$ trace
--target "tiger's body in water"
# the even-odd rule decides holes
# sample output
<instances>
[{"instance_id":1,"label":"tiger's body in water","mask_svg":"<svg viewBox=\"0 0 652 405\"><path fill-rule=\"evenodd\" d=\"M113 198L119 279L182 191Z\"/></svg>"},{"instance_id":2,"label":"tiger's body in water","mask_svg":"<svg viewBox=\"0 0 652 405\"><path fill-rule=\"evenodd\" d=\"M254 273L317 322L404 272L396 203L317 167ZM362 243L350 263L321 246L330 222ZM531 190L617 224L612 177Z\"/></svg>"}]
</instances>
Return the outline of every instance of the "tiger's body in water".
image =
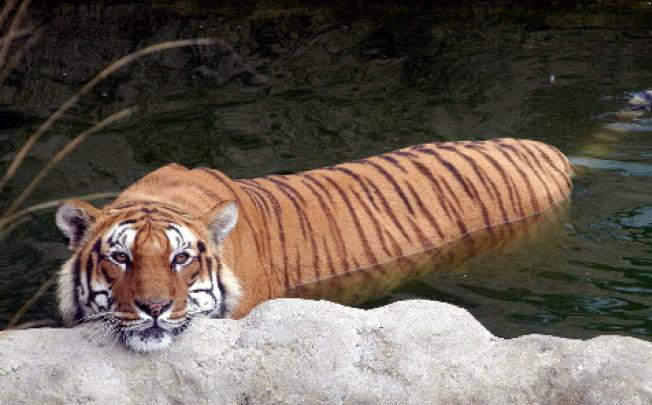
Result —
<instances>
[{"instance_id":1,"label":"tiger's body in water","mask_svg":"<svg viewBox=\"0 0 652 405\"><path fill-rule=\"evenodd\" d=\"M113 203L100 210L80 201L70 201L59 209L56 222L69 239L74 255L61 269L58 289L62 315L67 325L94 319L111 321L130 348L143 351L160 349L170 343L170 337L183 330L195 314L239 318L263 301L286 296L289 289L365 269L425 251L437 249L470 233L525 219L555 205L569 196L571 168L566 157L553 147L536 141L499 139L481 142L457 142L420 145L377 156L291 175L275 175L246 180L233 180L215 169L199 168L190 170L174 163L150 173L124 191Z\"/></svg>"}]
</instances>

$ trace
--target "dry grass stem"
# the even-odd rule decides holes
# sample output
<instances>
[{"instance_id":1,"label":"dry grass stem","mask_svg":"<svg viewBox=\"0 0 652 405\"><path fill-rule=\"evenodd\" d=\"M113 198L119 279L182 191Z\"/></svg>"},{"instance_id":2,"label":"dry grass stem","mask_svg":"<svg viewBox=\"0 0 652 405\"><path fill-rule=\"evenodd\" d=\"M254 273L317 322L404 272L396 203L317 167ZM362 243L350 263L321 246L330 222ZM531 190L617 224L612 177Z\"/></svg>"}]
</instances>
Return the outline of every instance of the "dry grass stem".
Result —
<instances>
[{"instance_id":1,"label":"dry grass stem","mask_svg":"<svg viewBox=\"0 0 652 405\"><path fill-rule=\"evenodd\" d=\"M1 30L4 23L9 14L14 7L16 2L16 0L8 0L3 7L2 11L0 13L0 30Z\"/></svg>"},{"instance_id":2,"label":"dry grass stem","mask_svg":"<svg viewBox=\"0 0 652 405\"><path fill-rule=\"evenodd\" d=\"M30 218L26 216L27 217L18 218L14 221L10 223L8 223L6 227L1 229L0 230L0 241L4 240L6 236L7 236L16 229L28 222L29 222Z\"/></svg>"},{"instance_id":3,"label":"dry grass stem","mask_svg":"<svg viewBox=\"0 0 652 405\"><path fill-rule=\"evenodd\" d=\"M117 60L105 68L69 99L56 111L32 134L21 148L0 181L0 195L8 182L14 175L37 140L74 105L85 95L106 78L118 70L140 58L158 52L176 48L192 46L206 46L218 44L232 51L232 47L225 41L215 38L200 38L193 39L164 42L147 47L127 55Z\"/></svg>"},{"instance_id":4,"label":"dry grass stem","mask_svg":"<svg viewBox=\"0 0 652 405\"><path fill-rule=\"evenodd\" d=\"M107 192L103 193L97 193L86 195L53 200L31 206L27 208L18 211L0 220L0 239L12 229L14 223L28 216L38 212L56 207L64 202L64 201L73 199L80 200L89 201L116 198L120 193L118 192Z\"/></svg>"},{"instance_id":5,"label":"dry grass stem","mask_svg":"<svg viewBox=\"0 0 652 405\"><path fill-rule=\"evenodd\" d=\"M4 82L11 72L18 64L22 58L31 48L35 43L39 41L43 32L42 30L38 30L31 37L27 39L24 45L15 52L9 60L4 68L0 68L0 83L4 83Z\"/></svg>"},{"instance_id":6,"label":"dry grass stem","mask_svg":"<svg viewBox=\"0 0 652 405\"><path fill-rule=\"evenodd\" d=\"M130 107L113 114L96 124L92 127L80 133L53 157L41 170L15 200L2 216L2 221L15 212L43 180L51 170L55 166L78 146L90 136L112 124L127 117L137 111L139 107Z\"/></svg>"},{"instance_id":7,"label":"dry grass stem","mask_svg":"<svg viewBox=\"0 0 652 405\"><path fill-rule=\"evenodd\" d=\"M38 289L32 296L32 297L23 304L14 315L9 322L5 330L11 329L17 324L20 319L38 300L54 283L56 279L56 274L53 274Z\"/></svg>"},{"instance_id":8,"label":"dry grass stem","mask_svg":"<svg viewBox=\"0 0 652 405\"><path fill-rule=\"evenodd\" d=\"M13 327L12 326L12 330L20 330L34 328L38 327L51 326L56 324L55 320L51 319L44 319L40 320L37 320L25 322L20 324Z\"/></svg>"},{"instance_id":9,"label":"dry grass stem","mask_svg":"<svg viewBox=\"0 0 652 405\"><path fill-rule=\"evenodd\" d=\"M23 19L26 13L31 0L26 0L21 2L19 7L8 29L6 34L9 38L13 38L15 36L15 32L19 30ZM7 42L4 42L0 48L0 67L5 66L5 61L11 44L11 40Z\"/></svg>"},{"instance_id":10,"label":"dry grass stem","mask_svg":"<svg viewBox=\"0 0 652 405\"><path fill-rule=\"evenodd\" d=\"M16 39L31 35L31 34L34 30L33 26L30 28L25 28L14 32L14 33L10 35L8 34L1 37L0 38L0 45L2 45L6 43L7 42L11 42Z\"/></svg>"}]
</instances>

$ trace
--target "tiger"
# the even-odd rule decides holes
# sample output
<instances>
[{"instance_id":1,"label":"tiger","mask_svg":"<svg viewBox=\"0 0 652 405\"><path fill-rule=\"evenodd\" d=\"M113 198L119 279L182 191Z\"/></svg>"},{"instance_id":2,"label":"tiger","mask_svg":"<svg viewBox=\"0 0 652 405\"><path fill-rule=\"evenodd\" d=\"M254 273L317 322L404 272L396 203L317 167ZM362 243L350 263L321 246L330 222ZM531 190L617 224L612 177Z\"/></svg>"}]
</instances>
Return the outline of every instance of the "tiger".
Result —
<instances>
[{"instance_id":1,"label":"tiger","mask_svg":"<svg viewBox=\"0 0 652 405\"><path fill-rule=\"evenodd\" d=\"M98 208L82 200L66 200L56 211L56 223L66 238L72 255L60 268L57 281L57 295L61 317L66 326L98 321L108 324L118 340L139 353L165 349L198 316L240 319L264 301L288 296L290 291L348 274L372 271L397 260L410 265L410 256L423 252L445 256L446 246L482 229L491 237L498 237L492 230L509 225L552 208L570 197L572 169L567 158L555 147L536 141L503 138L484 141L463 141L422 144L363 159L288 175L271 175L250 179L233 179L218 170L202 167L190 169L175 163L159 168L136 181L105 207ZM468 237L468 250L473 250L473 239Z\"/></svg>"}]
</instances>

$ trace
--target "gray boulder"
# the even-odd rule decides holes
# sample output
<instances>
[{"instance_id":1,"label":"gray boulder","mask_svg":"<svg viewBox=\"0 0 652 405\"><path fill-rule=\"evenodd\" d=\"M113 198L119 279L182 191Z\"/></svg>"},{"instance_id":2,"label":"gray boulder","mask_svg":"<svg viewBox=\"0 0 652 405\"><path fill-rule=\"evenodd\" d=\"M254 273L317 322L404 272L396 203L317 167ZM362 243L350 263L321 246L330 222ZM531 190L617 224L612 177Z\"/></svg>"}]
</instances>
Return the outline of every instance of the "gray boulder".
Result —
<instances>
[{"instance_id":1,"label":"gray boulder","mask_svg":"<svg viewBox=\"0 0 652 405\"><path fill-rule=\"evenodd\" d=\"M506 340L493 336L465 310L448 304L426 301L406 301L367 311L345 307L332 303L285 299L266 302L241 321L199 319L166 350L150 354L136 354L113 342L108 330L92 325L71 329L43 329L3 332L0 338L0 404L43 403L161 404L307 403L386 404L461 403L553 403L576 404L611 403L652 404L652 343L628 337L604 336L585 341L535 335Z\"/></svg>"}]
</instances>

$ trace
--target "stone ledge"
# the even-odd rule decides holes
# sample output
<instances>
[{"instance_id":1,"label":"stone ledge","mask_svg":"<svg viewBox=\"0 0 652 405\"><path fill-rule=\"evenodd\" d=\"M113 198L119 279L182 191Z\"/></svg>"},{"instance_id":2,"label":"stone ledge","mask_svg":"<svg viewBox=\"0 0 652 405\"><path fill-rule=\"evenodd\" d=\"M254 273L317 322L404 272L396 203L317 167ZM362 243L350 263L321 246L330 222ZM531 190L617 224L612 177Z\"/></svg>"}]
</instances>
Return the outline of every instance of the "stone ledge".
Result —
<instances>
[{"instance_id":1,"label":"stone ledge","mask_svg":"<svg viewBox=\"0 0 652 405\"><path fill-rule=\"evenodd\" d=\"M158 403L448 403L564 403L568 404L615 403L642 404L652 403L652 343L628 337L604 336L585 341L535 335L506 340L493 336L465 310L448 304L428 301L406 301L367 311L345 307L332 303L285 299L264 303L241 321L199 319L165 351L146 355L133 353L114 343L101 328L88 326L71 329L43 329L3 332L0 336L0 403Z\"/></svg>"}]
</instances>

